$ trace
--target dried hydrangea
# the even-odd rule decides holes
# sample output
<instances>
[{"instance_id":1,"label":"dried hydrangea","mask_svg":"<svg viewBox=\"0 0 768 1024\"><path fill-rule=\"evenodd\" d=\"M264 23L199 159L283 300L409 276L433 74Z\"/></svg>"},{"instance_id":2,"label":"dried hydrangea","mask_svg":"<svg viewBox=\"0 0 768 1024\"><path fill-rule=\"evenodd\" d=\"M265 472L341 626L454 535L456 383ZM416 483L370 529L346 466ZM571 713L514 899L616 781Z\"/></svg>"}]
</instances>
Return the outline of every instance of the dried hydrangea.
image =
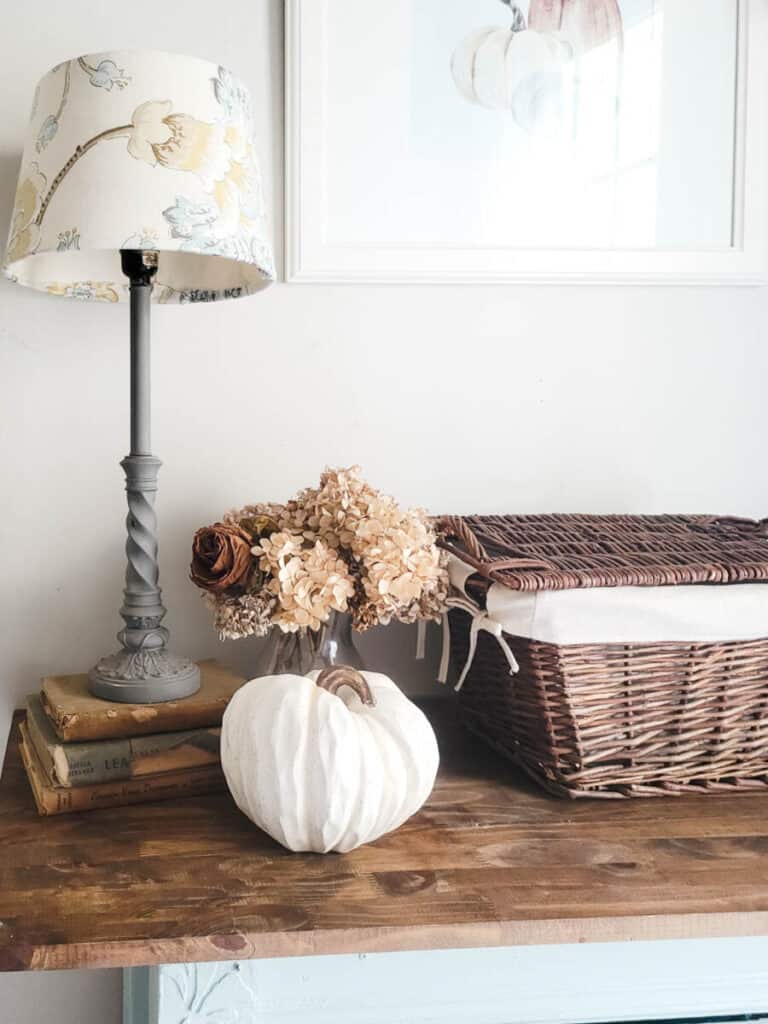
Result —
<instances>
[{"instance_id":1,"label":"dried hydrangea","mask_svg":"<svg viewBox=\"0 0 768 1024\"><path fill-rule=\"evenodd\" d=\"M448 585L444 553L439 550L429 516L421 509L402 510L392 497L381 494L362 479L359 467L324 471L318 488L306 488L285 504L257 504L230 511L221 522L244 531L255 541L251 550L253 564L244 595L227 592L210 598L221 637L264 635L272 623L288 633L304 629L318 630L334 611L351 613L355 628L361 630L396 619L406 622L439 617L445 606Z\"/></svg>"},{"instance_id":2,"label":"dried hydrangea","mask_svg":"<svg viewBox=\"0 0 768 1024\"><path fill-rule=\"evenodd\" d=\"M277 529L284 512L285 506L274 503L258 503L248 505L238 509L232 509L222 517L222 522L229 525L234 525L247 530L254 539L265 533L270 533Z\"/></svg>"},{"instance_id":3,"label":"dried hydrangea","mask_svg":"<svg viewBox=\"0 0 768 1024\"><path fill-rule=\"evenodd\" d=\"M394 498L380 493L361 478L359 466L347 469L325 470L318 489L306 489L286 505L281 525L305 536L317 536L357 567L352 576L357 579L356 598L351 605L354 627L361 631L375 624L387 624L394 618L408 623L421 618L439 618L447 595L447 576L441 551L437 548L435 535L426 512L417 508L403 512Z\"/></svg>"},{"instance_id":4,"label":"dried hydrangea","mask_svg":"<svg viewBox=\"0 0 768 1024\"><path fill-rule=\"evenodd\" d=\"M263 589L256 593L246 593L235 596L204 594L204 600L213 613L214 619L214 626L221 640L237 639L254 636L263 637L268 634L273 624L272 618L276 602L275 596Z\"/></svg>"},{"instance_id":5,"label":"dried hydrangea","mask_svg":"<svg viewBox=\"0 0 768 1024\"><path fill-rule=\"evenodd\" d=\"M272 619L284 632L293 632L306 627L315 631L328 619L332 611L345 612L355 589L347 565L323 540L318 539L310 546L302 533L279 531L263 538L252 552L259 557L259 568L268 578L265 588L275 596L278 605Z\"/></svg>"}]
</instances>

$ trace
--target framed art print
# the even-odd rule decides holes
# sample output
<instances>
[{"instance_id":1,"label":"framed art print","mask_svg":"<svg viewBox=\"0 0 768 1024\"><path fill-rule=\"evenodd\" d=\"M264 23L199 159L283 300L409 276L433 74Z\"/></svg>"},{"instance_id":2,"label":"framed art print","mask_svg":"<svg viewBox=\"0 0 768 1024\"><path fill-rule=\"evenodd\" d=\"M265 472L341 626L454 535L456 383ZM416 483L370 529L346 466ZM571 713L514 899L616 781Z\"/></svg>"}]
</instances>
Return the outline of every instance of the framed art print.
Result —
<instances>
[{"instance_id":1,"label":"framed art print","mask_svg":"<svg viewBox=\"0 0 768 1024\"><path fill-rule=\"evenodd\" d=\"M755 283L763 278L765 233L766 4L758 0L482 0L287 0L286 66L287 276L290 281Z\"/></svg>"}]
</instances>

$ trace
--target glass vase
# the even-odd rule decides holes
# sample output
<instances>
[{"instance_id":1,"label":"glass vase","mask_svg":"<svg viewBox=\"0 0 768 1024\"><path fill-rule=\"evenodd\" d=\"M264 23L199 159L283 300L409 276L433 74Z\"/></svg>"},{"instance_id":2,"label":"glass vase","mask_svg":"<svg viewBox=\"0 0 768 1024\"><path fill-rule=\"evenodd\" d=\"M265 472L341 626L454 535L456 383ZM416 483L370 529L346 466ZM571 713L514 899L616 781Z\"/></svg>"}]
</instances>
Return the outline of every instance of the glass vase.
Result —
<instances>
[{"instance_id":1,"label":"glass vase","mask_svg":"<svg viewBox=\"0 0 768 1024\"><path fill-rule=\"evenodd\" d=\"M255 668L255 677L287 673L304 675L315 669L321 669L335 665L347 665L360 669L365 666L353 639L351 617L346 613L332 612L327 623L323 624L318 631L307 630L294 633L285 633L275 626L266 640Z\"/></svg>"}]
</instances>

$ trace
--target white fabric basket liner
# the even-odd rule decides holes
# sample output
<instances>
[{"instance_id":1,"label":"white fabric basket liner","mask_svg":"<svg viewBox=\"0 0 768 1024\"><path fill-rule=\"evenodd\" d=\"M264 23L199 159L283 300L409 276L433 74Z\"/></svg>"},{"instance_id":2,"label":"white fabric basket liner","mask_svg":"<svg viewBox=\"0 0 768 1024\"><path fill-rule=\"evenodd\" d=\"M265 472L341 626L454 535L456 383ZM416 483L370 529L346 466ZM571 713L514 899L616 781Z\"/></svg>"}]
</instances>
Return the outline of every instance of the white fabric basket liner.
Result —
<instances>
[{"instance_id":1,"label":"white fabric basket liner","mask_svg":"<svg viewBox=\"0 0 768 1024\"><path fill-rule=\"evenodd\" d=\"M598 644L717 643L756 640L768 637L768 584L752 583L612 587L530 592L514 591L493 582L486 595L486 608L480 607L465 590L466 581L477 569L450 554L447 568L453 589L447 607L464 611L470 618L469 650L454 689L461 690L474 660L479 632L484 631L494 636L513 676L520 668L505 635L559 645ZM450 625L447 613L442 614L442 651L437 681L446 683L450 658ZM420 619L416 657L424 658L425 624Z\"/></svg>"},{"instance_id":2,"label":"white fabric basket liner","mask_svg":"<svg viewBox=\"0 0 768 1024\"><path fill-rule=\"evenodd\" d=\"M768 636L768 584L753 583L610 587L530 592L513 591L494 582L487 592L485 616L508 634L559 645L586 644L683 642L698 643L756 640ZM452 584L466 597L465 582L477 570L451 555L449 570Z\"/></svg>"}]
</instances>

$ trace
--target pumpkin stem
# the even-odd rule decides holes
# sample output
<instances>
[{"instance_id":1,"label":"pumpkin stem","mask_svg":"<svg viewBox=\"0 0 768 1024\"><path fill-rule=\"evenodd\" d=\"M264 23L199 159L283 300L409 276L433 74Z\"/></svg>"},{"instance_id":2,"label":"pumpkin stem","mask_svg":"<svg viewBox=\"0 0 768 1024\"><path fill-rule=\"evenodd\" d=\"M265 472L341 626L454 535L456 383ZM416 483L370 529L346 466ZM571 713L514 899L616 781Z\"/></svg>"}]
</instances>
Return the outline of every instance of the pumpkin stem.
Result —
<instances>
[{"instance_id":1,"label":"pumpkin stem","mask_svg":"<svg viewBox=\"0 0 768 1024\"><path fill-rule=\"evenodd\" d=\"M316 685L330 693L336 695L341 687L348 686L355 692L363 704L370 706L375 706L376 701L364 676L352 666L330 666L321 671L316 681Z\"/></svg>"},{"instance_id":2,"label":"pumpkin stem","mask_svg":"<svg viewBox=\"0 0 768 1024\"><path fill-rule=\"evenodd\" d=\"M518 4L512 0L501 0L502 3L509 7L513 18L513 22L511 26L511 31L517 33L526 29L526 25L525 18Z\"/></svg>"}]
</instances>

